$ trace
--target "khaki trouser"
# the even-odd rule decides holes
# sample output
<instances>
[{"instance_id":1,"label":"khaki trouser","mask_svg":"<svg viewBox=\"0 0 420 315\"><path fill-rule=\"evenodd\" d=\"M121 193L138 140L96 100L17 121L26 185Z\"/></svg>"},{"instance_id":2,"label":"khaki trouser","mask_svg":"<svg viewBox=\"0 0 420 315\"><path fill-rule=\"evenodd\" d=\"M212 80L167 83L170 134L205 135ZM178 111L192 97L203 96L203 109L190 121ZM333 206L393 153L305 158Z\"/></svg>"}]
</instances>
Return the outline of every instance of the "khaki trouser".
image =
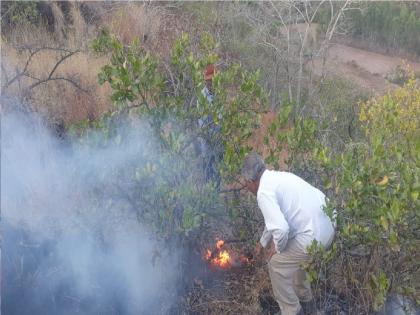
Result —
<instances>
[{"instance_id":1,"label":"khaki trouser","mask_svg":"<svg viewBox=\"0 0 420 315\"><path fill-rule=\"evenodd\" d=\"M312 294L309 282L306 281L306 272L300 268L301 264L309 259L304 247L292 238L288 243L286 249L280 253L274 254L268 263L271 282L275 298L279 305L281 311L281 315L295 315L300 311L301 307L299 301L306 302L310 301L312 298Z\"/></svg>"}]
</instances>

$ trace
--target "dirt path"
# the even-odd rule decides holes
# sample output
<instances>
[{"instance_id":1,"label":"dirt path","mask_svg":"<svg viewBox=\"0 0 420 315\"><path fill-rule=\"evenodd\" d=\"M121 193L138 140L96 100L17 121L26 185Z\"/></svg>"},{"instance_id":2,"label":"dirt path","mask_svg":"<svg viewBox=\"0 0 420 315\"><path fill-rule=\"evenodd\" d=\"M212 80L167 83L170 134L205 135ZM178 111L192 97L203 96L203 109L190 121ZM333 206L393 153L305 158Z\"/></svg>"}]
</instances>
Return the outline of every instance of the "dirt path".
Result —
<instances>
[{"instance_id":1,"label":"dirt path","mask_svg":"<svg viewBox=\"0 0 420 315\"><path fill-rule=\"evenodd\" d=\"M378 95L386 93L388 90L396 88L398 86L389 82L385 77L403 62L403 58L396 56L392 56L350 46L342 44L336 43L330 46L327 53L326 71L348 79L354 81L356 84L369 90L374 94ZM291 26L291 31L299 33L302 38L308 31L307 37L314 42L319 42L320 39L317 34L319 33L319 25L313 22L308 29L308 24L296 24ZM318 59L313 61L313 66L316 74L320 76L322 67L322 60ZM413 61L407 61L411 68L416 73L420 73L420 63L417 59L417 62ZM282 28L283 35L286 35L288 29Z\"/></svg>"},{"instance_id":2,"label":"dirt path","mask_svg":"<svg viewBox=\"0 0 420 315\"><path fill-rule=\"evenodd\" d=\"M403 58L397 57L389 56L340 44L335 44L329 48L326 66L328 71L345 77L353 81L359 85L366 88L375 94L381 94L385 93L390 89L397 87L397 85L391 83L385 78L387 74L393 71L398 65L402 64ZM415 72L420 72L420 63L416 62L406 61ZM316 72L320 73L321 65L321 61L316 59L315 64Z\"/></svg>"},{"instance_id":3,"label":"dirt path","mask_svg":"<svg viewBox=\"0 0 420 315\"><path fill-rule=\"evenodd\" d=\"M358 85L369 90L376 95L381 95L392 89L398 88L398 85L391 83L385 78L387 74L391 72L399 65L403 63L403 58L390 56L348 46L341 44L335 44L329 48L326 67L328 72L335 74L353 81ZM268 112L262 116L261 127L257 129L253 136L248 143L254 148L258 148L264 156L268 156L268 148L263 144L263 140L269 126L276 118L277 114L273 112ZM407 61L413 71L420 72L420 62ZM287 152L285 149L279 159L280 166L286 168L285 160L287 159ZM320 75L321 65L321 60L315 60L315 72Z\"/></svg>"},{"instance_id":4,"label":"dirt path","mask_svg":"<svg viewBox=\"0 0 420 315\"><path fill-rule=\"evenodd\" d=\"M330 57L346 63L350 62L354 62L360 67L367 70L372 74L378 74L382 76L385 75L394 69L395 67L403 62L403 59L399 57L394 57L372 52L340 44L336 44L330 48L329 53ZM408 62L414 71L420 71L420 63L408 61Z\"/></svg>"}]
</instances>

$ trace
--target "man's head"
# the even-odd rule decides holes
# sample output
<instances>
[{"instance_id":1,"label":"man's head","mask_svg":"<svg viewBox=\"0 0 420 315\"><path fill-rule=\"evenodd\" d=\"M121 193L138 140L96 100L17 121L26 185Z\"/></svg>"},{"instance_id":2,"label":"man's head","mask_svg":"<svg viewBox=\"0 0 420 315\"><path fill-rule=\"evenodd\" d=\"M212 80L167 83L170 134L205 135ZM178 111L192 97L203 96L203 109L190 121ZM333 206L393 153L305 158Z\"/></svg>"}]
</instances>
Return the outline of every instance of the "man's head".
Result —
<instances>
[{"instance_id":1,"label":"man's head","mask_svg":"<svg viewBox=\"0 0 420 315\"><path fill-rule=\"evenodd\" d=\"M246 182L246 186L249 191L257 195L258 187L259 189L260 178L265 169L265 164L261 156L255 152L251 152L246 156L244 160L241 174L245 178Z\"/></svg>"},{"instance_id":2,"label":"man's head","mask_svg":"<svg viewBox=\"0 0 420 315\"><path fill-rule=\"evenodd\" d=\"M209 64L206 68L204 74L204 79L206 83L207 88L210 89L211 89L212 85L212 80L216 72L216 68L214 64Z\"/></svg>"}]
</instances>

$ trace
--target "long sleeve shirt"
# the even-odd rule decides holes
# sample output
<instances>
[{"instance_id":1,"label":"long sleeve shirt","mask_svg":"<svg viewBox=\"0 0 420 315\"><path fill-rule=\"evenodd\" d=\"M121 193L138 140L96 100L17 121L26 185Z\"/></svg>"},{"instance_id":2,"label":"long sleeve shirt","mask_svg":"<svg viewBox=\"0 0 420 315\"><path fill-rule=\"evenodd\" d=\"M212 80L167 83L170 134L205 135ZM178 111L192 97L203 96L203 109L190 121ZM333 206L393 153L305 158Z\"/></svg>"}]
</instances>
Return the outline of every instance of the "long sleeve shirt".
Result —
<instances>
[{"instance_id":1,"label":"long sleeve shirt","mask_svg":"<svg viewBox=\"0 0 420 315\"><path fill-rule=\"evenodd\" d=\"M198 124L199 128L203 128L203 126L209 125L212 129L216 129L215 128L212 116L210 115L208 115L208 116L200 118L199 117ZM214 100L214 96L212 92L205 86L201 91L201 93L205 98L210 105L212 105ZM218 115L219 120L220 119L223 118L222 117L220 113Z\"/></svg>"},{"instance_id":2,"label":"long sleeve shirt","mask_svg":"<svg viewBox=\"0 0 420 315\"><path fill-rule=\"evenodd\" d=\"M257 195L257 201L263 215L265 223L265 228L260 240L261 246L266 247L272 239L278 252L282 251L286 246L289 239L295 238L302 246L307 247L315 240L328 247L334 235L334 230L333 225L330 219L323 210L325 203L325 196L322 192L299 177L291 173L267 170L265 170L261 177Z\"/></svg>"}]
</instances>

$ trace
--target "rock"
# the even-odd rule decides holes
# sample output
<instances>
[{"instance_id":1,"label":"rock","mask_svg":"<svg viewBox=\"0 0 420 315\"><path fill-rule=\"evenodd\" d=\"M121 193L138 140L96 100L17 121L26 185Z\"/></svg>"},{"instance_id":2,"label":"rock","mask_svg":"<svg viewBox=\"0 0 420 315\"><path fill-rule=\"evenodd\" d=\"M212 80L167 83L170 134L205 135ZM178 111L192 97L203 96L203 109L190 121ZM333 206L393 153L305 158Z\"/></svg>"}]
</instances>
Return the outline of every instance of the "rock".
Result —
<instances>
[{"instance_id":1,"label":"rock","mask_svg":"<svg viewBox=\"0 0 420 315\"><path fill-rule=\"evenodd\" d=\"M384 307L376 315L420 315L420 310L406 297L399 295L389 296L386 301Z\"/></svg>"}]
</instances>

